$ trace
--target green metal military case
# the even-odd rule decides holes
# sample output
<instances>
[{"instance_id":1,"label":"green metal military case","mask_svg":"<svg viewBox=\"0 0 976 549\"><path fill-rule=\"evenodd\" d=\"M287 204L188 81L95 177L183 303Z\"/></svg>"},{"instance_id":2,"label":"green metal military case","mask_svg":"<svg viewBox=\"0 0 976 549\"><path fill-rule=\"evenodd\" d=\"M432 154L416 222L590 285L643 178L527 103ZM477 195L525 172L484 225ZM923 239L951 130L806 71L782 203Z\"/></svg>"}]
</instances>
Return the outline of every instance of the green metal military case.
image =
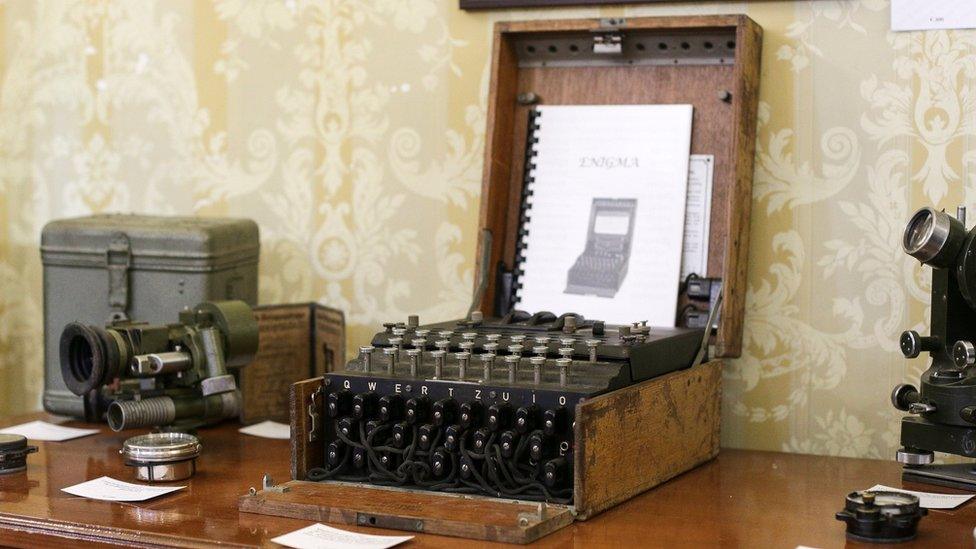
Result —
<instances>
[{"instance_id":1,"label":"green metal military case","mask_svg":"<svg viewBox=\"0 0 976 549\"><path fill-rule=\"evenodd\" d=\"M83 400L67 389L62 378L59 360L59 338L64 327L74 321L90 324L104 324L113 320L128 319L164 324L174 322L180 310L205 301L238 299L256 305L259 250L259 229L255 222L247 219L155 216L108 214L52 221L42 230L41 253L44 269L44 328L45 386L43 405L48 412L84 418Z\"/></svg>"}]
</instances>

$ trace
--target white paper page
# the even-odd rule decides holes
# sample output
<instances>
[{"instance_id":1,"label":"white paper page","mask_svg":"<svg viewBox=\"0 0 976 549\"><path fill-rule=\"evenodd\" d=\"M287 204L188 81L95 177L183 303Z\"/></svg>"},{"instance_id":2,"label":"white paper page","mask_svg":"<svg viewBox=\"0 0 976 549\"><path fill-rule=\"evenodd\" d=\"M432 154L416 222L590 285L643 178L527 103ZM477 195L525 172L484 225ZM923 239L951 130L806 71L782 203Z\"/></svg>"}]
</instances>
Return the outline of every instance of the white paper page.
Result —
<instances>
[{"instance_id":1,"label":"white paper page","mask_svg":"<svg viewBox=\"0 0 976 549\"><path fill-rule=\"evenodd\" d=\"M920 506L930 509L953 509L964 503L975 496L973 495L947 494L932 493L913 491L890 487L878 484L867 490L870 491L887 491L911 494L919 498Z\"/></svg>"},{"instance_id":2,"label":"white paper page","mask_svg":"<svg viewBox=\"0 0 976 549\"><path fill-rule=\"evenodd\" d=\"M76 438L87 436L98 433L100 429L89 429L75 428L57 425L42 421L34 421L0 429L0 433L9 434L18 434L27 438L33 441L64 441Z\"/></svg>"},{"instance_id":3,"label":"white paper page","mask_svg":"<svg viewBox=\"0 0 976 549\"><path fill-rule=\"evenodd\" d=\"M680 278L683 282L691 272L703 277L707 276L710 218L714 159L714 155L691 155L690 159L682 256L682 266Z\"/></svg>"},{"instance_id":4,"label":"white paper page","mask_svg":"<svg viewBox=\"0 0 976 549\"><path fill-rule=\"evenodd\" d=\"M274 439L284 439L286 440L290 438L290 426L282 423L267 420L262 422L244 427L239 429L239 432L248 435L265 438Z\"/></svg>"},{"instance_id":5,"label":"white paper page","mask_svg":"<svg viewBox=\"0 0 976 549\"><path fill-rule=\"evenodd\" d=\"M67 493L86 498L109 501L130 502L147 500L186 488L182 486L155 486L129 483L117 480L106 476L61 489Z\"/></svg>"},{"instance_id":6,"label":"white paper page","mask_svg":"<svg viewBox=\"0 0 976 549\"><path fill-rule=\"evenodd\" d=\"M570 311L618 325L646 319L652 326L674 327L681 262L692 117L692 105L617 105L609 106L539 106L534 176L524 255L517 308L531 312L549 310L559 314ZM632 242L625 277L611 298L567 292L569 270L586 248L593 199L623 199L636 201Z\"/></svg>"},{"instance_id":7,"label":"white paper page","mask_svg":"<svg viewBox=\"0 0 976 549\"><path fill-rule=\"evenodd\" d=\"M929 30L934 29L957 29L976 28L976 3L971 0L891 0L891 27L893 31Z\"/></svg>"},{"instance_id":8,"label":"white paper page","mask_svg":"<svg viewBox=\"0 0 976 549\"><path fill-rule=\"evenodd\" d=\"M391 547L412 539L414 536L380 536L363 534L342 530L317 523L307 527L272 539L271 542L297 549L350 549L354 548L375 549L383 549Z\"/></svg>"}]
</instances>

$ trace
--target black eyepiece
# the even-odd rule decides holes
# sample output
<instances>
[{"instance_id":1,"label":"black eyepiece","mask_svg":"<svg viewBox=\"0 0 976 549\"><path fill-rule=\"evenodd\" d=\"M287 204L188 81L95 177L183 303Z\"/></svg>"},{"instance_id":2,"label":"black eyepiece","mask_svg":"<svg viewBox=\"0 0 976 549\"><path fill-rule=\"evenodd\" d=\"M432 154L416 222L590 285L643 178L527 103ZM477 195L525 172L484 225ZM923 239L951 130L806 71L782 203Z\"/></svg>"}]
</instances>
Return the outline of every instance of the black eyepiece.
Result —
<instances>
[{"instance_id":1,"label":"black eyepiece","mask_svg":"<svg viewBox=\"0 0 976 549\"><path fill-rule=\"evenodd\" d=\"M952 266L962 247L966 236L966 230L962 222L945 213L930 207L925 207L917 211L908 222L903 237L903 247L906 253L923 263L934 267L945 268Z\"/></svg>"},{"instance_id":2,"label":"black eyepiece","mask_svg":"<svg viewBox=\"0 0 976 549\"><path fill-rule=\"evenodd\" d=\"M79 323L69 323L63 331L60 340L60 359L62 376L68 389L77 395L82 396L105 383L107 378L110 351L107 347L107 335L103 330Z\"/></svg>"}]
</instances>

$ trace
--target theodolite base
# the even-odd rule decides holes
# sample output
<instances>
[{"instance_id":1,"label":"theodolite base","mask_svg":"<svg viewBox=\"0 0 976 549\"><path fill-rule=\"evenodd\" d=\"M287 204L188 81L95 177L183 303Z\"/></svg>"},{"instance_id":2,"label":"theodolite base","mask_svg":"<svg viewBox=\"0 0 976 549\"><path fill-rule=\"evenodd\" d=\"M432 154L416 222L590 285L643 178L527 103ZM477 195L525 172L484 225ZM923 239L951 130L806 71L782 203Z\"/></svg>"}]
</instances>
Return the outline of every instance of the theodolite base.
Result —
<instances>
[{"instance_id":1,"label":"theodolite base","mask_svg":"<svg viewBox=\"0 0 976 549\"><path fill-rule=\"evenodd\" d=\"M957 426L931 422L923 418L915 416L910 416L902 418L901 435L901 443L904 448L914 450L926 450L936 452L942 452L976 459L976 426L972 427Z\"/></svg>"},{"instance_id":2,"label":"theodolite base","mask_svg":"<svg viewBox=\"0 0 976 549\"><path fill-rule=\"evenodd\" d=\"M936 464L910 467L906 466L903 470L902 478L904 482L914 482L948 487L971 491L976 491L976 463L946 464Z\"/></svg>"}]
</instances>

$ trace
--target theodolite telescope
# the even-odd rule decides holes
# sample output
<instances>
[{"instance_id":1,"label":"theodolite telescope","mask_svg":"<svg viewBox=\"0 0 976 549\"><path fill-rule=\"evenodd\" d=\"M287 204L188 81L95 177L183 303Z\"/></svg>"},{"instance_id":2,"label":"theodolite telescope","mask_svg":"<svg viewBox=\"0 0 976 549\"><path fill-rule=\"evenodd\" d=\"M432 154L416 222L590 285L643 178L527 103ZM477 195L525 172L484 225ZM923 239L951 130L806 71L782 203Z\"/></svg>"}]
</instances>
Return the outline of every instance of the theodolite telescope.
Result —
<instances>
[{"instance_id":1,"label":"theodolite telescope","mask_svg":"<svg viewBox=\"0 0 976 549\"><path fill-rule=\"evenodd\" d=\"M85 399L86 419L99 420L104 416L113 430L152 426L186 430L238 416L241 408L241 396L232 370L249 364L258 348L258 327L250 307L242 301L205 302L180 312L178 324L152 325L144 322L120 321L101 327L74 322L65 326L60 339L60 358L62 375L69 390Z\"/></svg>"}]
</instances>

